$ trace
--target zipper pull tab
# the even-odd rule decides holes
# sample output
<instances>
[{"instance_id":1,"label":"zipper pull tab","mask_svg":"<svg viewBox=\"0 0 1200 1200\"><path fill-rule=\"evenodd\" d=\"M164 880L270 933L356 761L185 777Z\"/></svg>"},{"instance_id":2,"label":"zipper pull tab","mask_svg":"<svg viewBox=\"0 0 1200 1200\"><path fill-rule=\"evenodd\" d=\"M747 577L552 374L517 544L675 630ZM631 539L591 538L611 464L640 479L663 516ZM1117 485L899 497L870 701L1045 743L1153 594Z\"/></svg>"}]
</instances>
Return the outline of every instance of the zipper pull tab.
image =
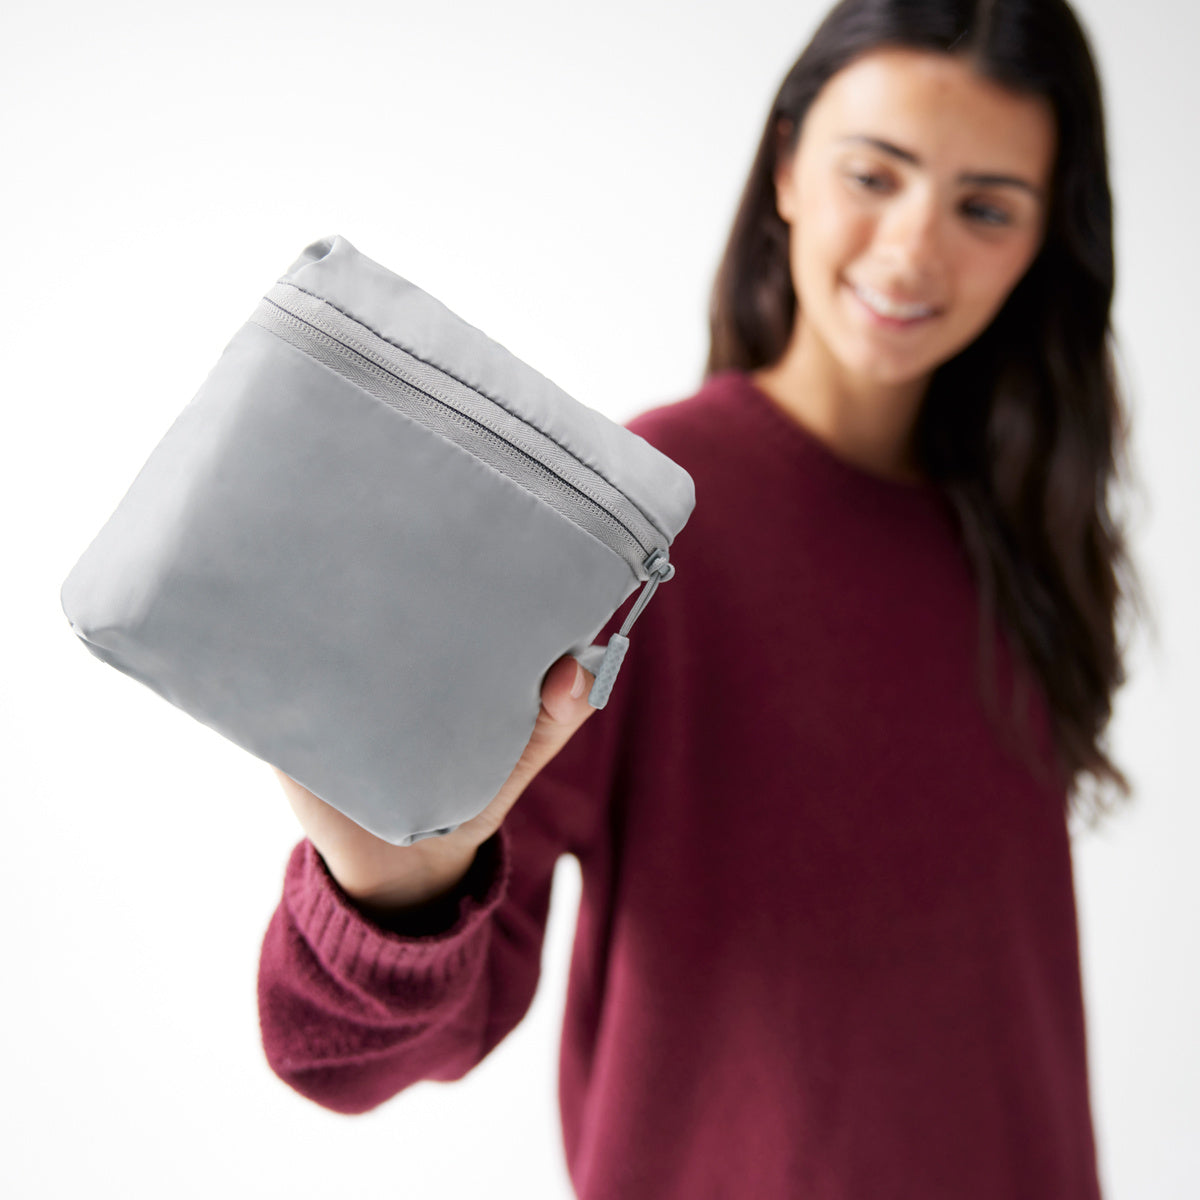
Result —
<instances>
[{"instance_id":1,"label":"zipper pull tab","mask_svg":"<svg viewBox=\"0 0 1200 1200\"><path fill-rule=\"evenodd\" d=\"M649 575L635 604L623 623L619 632L611 635L588 697L588 703L595 708L604 708L629 645L628 634L637 618L645 608L660 583L672 578L675 572L674 566L668 561L666 550L659 548L652 551L643 564Z\"/></svg>"}]
</instances>

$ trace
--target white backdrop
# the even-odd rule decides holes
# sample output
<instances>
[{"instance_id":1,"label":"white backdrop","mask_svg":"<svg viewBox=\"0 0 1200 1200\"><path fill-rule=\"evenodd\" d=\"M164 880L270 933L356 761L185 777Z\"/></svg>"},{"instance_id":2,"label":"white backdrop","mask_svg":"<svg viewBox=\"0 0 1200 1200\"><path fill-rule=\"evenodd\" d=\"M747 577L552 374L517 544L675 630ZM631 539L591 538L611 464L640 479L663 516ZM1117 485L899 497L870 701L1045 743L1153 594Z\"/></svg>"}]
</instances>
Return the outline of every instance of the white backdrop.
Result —
<instances>
[{"instance_id":1,"label":"white backdrop","mask_svg":"<svg viewBox=\"0 0 1200 1200\"><path fill-rule=\"evenodd\" d=\"M310 240L335 232L426 289L582 400L618 420L695 390L705 354L707 291L771 97L826 5L753 0L728 5L629 0L584 6L534 0L315 4L310 0L219 0L202 5L70 3L9 5L3 23L0 297L5 364L3 509L10 578L0 594L7 659L3 697L4 833L0 849L5 958L0 1192L10 1197L407 1196L568 1198L555 1099L558 1032L579 883L574 860L560 863L540 991L527 1020L463 1082L420 1084L368 1115L343 1118L300 1098L269 1072L259 1042L254 984L259 947L298 828L270 768L89 654L72 634L59 605L60 583L259 297ZM1108 99L1119 251L1116 325L1136 422L1135 462L1148 487L1133 533L1159 615L1161 646L1141 638L1113 725L1112 749L1138 785L1137 802L1103 831L1076 839L1096 1120L1103 1175L1112 1200L1185 1200L1200 1176L1197 787L1190 754L1200 733L1196 449L1200 440L1194 361L1200 257L1195 236L1198 13L1174 0L1078 0L1099 56Z\"/></svg>"}]
</instances>

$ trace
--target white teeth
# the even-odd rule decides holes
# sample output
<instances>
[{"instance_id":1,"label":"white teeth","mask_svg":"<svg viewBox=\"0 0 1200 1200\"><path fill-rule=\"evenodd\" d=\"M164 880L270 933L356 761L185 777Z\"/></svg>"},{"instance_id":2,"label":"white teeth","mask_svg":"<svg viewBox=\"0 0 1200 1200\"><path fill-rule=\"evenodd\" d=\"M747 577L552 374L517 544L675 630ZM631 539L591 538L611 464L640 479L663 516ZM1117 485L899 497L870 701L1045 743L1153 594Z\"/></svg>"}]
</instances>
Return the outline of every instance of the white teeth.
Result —
<instances>
[{"instance_id":1,"label":"white teeth","mask_svg":"<svg viewBox=\"0 0 1200 1200\"><path fill-rule=\"evenodd\" d=\"M855 284L854 289L857 295L875 311L881 315L897 319L911 319L931 315L934 311L933 307L922 304L901 304L870 288L865 285Z\"/></svg>"}]
</instances>

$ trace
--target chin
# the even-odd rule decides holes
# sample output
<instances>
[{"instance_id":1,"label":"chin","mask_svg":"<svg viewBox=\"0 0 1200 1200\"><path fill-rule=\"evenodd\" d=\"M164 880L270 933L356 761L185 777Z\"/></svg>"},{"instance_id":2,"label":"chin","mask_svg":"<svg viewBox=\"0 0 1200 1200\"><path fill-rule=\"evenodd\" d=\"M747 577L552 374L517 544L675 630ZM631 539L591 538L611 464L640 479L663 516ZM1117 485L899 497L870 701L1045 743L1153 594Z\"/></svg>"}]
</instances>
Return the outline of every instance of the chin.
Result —
<instances>
[{"instance_id":1,"label":"chin","mask_svg":"<svg viewBox=\"0 0 1200 1200\"><path fill-rule=\"evenodd\" d=\"M879 388L894 389L909 388L928 384L936 367L886 364L875 362L856 365L846 364L846 374L867 386Z\"/></svg>"}]
</instances>

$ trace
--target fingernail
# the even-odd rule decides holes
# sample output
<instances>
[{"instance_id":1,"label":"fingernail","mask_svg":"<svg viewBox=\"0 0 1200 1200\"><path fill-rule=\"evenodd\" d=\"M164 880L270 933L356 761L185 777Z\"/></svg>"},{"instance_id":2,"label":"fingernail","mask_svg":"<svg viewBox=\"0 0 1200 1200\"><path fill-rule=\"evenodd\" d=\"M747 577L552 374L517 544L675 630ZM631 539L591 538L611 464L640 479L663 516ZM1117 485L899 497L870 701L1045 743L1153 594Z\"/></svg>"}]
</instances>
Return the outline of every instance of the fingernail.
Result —
<instances>
[{"instance_id":1,"label":"fingernail","mask_svg":"<svg viewBox=\"0 0 1200 1200\"><path fill-rule=\"evenodd\" d=\"M585 673L581 665L577 663L575 677L570 694L573 698L577 699L583 694L586 683Z\"/></svg>"}]
</instances>

